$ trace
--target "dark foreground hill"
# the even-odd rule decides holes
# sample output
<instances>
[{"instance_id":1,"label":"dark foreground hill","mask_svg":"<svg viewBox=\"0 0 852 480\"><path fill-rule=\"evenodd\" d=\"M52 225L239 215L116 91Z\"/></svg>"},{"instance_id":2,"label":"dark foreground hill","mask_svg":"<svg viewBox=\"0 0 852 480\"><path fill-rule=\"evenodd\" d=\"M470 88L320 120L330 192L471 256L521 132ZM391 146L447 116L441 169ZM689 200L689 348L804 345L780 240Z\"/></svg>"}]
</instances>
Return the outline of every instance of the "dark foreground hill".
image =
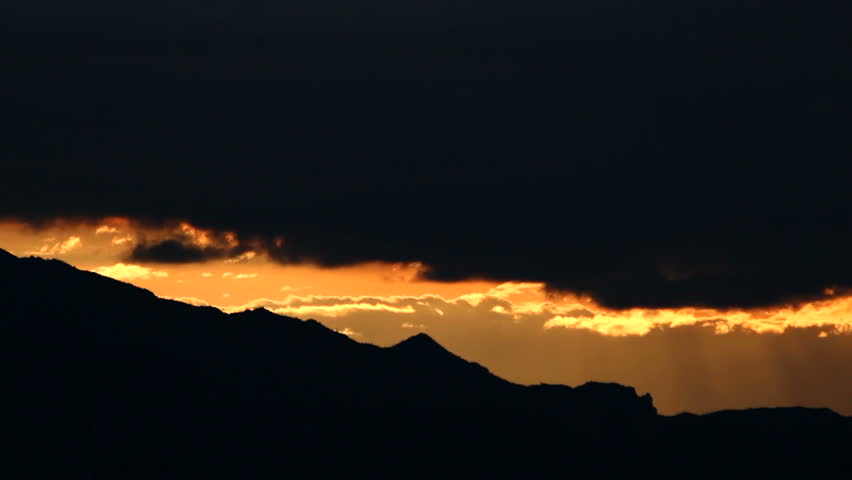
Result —
<instances>
[{"instance_id":1,"label":"dark foreground hill","mask_svg":"<svg viewBox=\"0 0 852 480\"><path fill-rule=\"evenodd\" d=\"M339 476L411 478L454 477L616 476L694 476L848 473L852 421L828 410L768 409L670 417L657 416L650 395L638 396L633 388L595 382L574 388L553 385L521 386L500 379L481 366L459 358L422 333L388 349L358 343L319 324L257 310L228 315L216 310L159 299L147 291L54 261L31 258L20 259L0 250L0 369L3 399L0 414L0 473L1 478L292 478Z\"/></svg>"}]
</instances>

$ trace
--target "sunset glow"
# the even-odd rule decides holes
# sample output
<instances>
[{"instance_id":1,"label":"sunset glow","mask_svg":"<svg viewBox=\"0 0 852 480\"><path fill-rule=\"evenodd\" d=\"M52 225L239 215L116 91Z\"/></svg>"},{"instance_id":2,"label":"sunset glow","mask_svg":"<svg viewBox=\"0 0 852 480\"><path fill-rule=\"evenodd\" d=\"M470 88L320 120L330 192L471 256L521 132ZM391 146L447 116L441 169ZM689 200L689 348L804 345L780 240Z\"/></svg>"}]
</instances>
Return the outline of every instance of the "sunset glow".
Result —
<instances>
[{"instance_id":1,"label":"sunset glow","mask_svg":"<svg viewBox=\"0 0 852 480\"><path fill-rule=\"evenodd\" d=\"M625 382L656 393L655 402L662 411L676 412L686 408L696 411L763 403L820 405L819 399L845 394L813 391L814 399L801 398L795 389L779 393L773 386L797 379L799 368L810 368L817 349L829 348L841 352L852 334L852 298L837 289L828 299L756 309L721 310L698 307L612 310L603 307L587 296L549 290L544 283L526 279L510 282L479 280L436 282L423 277L429 266L416 262L403 263L369 262L333 268L304 263L288 264L273 260L262 245L243 241L237 234L197 228L185 220L151 227L127 218L111 218L92 221L58 220L48 226L35 227L9 220L0 225L0 247L17 255L56 258L80 268L146 288L159 296L199 306L212 306L229 313L258 308L303 319L313 318L355 340L387 346L424 331L453 350L483 364L505 378L522 383L549 382L578 384L592 379ZM175 241L214 255L212 259L181 262L150 262L132 258L135 247L152 242ZM700 373L702 395L693 391L699 385L682 378L676 387L665 380ZM765 358L786 357L786 369ZM751 378L751 388L739 387L742 375ZM631 368L636 357L643 359L643 369ZM843 411L848 402L839 400L835 407ZM809 346L800 346L804 334ZM833 369L834 362L820 368Z\"/></svg>"},{"instance_id":2,"label":"sunset glow","mask_svg":"<svg viewBox=\"0 0 852 480\"><path fill-rule=\"evenodd\" d=\"M852 149L848 134L852 101L848 2L803 0L788 2L524 2L252 2L78 2L39 0L4 8L4 135L0 205L0 336L5 367L0 466L13 465L10 478L302 478L635 477L828 478L852 468L844 450L852 438Z\"/></svg>"},{"instance_id":3,"label":"sunset glow","mask_svg":"<svg viewBox=\"0 0 852 480\"><path fill-rule=\"evenodd\" d=\"M401 323L425 325L423 316L442 311L440 305L467 305L473 309L485 309L519 322L531 319L542 320L541 329L567 328L585 329L612 336L645 335L655 328L663 326L705 325L719 335L740 327L759 333L782 333L788 328L818 327L822 336L849 332L852 327L852 297L830 292L834 299L760 309L723 311L703 308L608 310L595 303L594 299L548 293L543 283L521 282L498 283L491 281L436 282L425 280L421 274L428 267L419 263L393 264L374 262L335 268L327 268L306 264L283 264L275 262L262 252L249 249L233 257L202 262L134 264L126 260L133 246L141 240L176 238L200 248L235 248L243 245L234 232L217 232L198 228L183 220L170 226L148 227L126 218L106 218L91 223L59 219L50 227L35 229L24 224L8 221L0 225L1 246L19 255L34 255L61 259L80 268L141 286L161 296L199 305L209 305L230 312L262 307L278 313L302 318L339 319L355 312L385 311L400 315ZM357 331L359 325L347 325L351 332Z\"/></svg>"}]
</instances>

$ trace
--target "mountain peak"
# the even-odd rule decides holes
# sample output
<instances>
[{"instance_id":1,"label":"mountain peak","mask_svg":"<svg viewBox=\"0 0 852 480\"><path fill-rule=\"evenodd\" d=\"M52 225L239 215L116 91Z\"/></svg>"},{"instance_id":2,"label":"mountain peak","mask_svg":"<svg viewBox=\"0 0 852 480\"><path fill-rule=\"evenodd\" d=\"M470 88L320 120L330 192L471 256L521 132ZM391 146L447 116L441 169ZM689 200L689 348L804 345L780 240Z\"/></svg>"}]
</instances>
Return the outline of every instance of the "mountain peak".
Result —
<instances>
[{"instance_id":1,"label":"mountain peak","mask_svg":"<svg viewBox=\"0 0 852 480\"><path fill-rule=\"evenodd\" d=\"M446 349L430 336L425 333L418 333L397 344L392 348L415 348L420 350L427 349L438 349L442 351L446 351Z\"/></svg>"}]
</instances>

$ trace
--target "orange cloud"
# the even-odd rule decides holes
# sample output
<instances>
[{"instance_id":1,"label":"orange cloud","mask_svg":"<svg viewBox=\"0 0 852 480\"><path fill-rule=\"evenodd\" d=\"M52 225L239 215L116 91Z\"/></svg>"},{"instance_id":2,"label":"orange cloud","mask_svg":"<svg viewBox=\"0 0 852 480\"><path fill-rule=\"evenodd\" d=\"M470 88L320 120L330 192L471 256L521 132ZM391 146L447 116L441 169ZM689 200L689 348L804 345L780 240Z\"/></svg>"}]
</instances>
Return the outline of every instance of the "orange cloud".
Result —
<instances>
[{"instance_id":1,"label":"orange cloud","mask_svg":"<svg viewBox=\"0 0 852 480\"><path fill-rule=\"evenodd\" d=\"M119 232L120 231L116 228L112 226L106 225L101 225L95 231L96 235L107 234L114 234Z\"/></svg>"},{"instance_id":2,"label":"orange cloud","mask_svg":"<svg viewBox=\"0 0 852 480\"><path fill-rule=\"evenodd\" d=\"M309 317L313 316L334 318L361 311L376 312L388 312L398 314L414 314L416 311L412 305L395 305L382 299L366 297L348 297L314 296L302 297L290 296L283 300L279 301L268 299L259 299L243 305L223 308L225 312L236 312L249 309L264 308L282 315L302 317Z\"/></svg>"},{"instance_id":3,"label":"orange cloud","mask_svg":"<svg viewBox=\"0 0 852 480\"><path fill-rule=\"evenodd\" d=\"M255 278L259 275L256 273L252 273L248 274L238 274L233 276L232 278L236 280L245 279L250 279Z\"/></svg>"},{"instance_id":4,"label":"orange cloud","mask_svg":"<svg viewBox=\"0 0 852 480\"><path fill-rule=\"evenodd\" d=\"M681 309L634 309L623 311L601 311L590 317L579 317L567 315L556 315L545 323L545 328L581 328L588 329L609 335L645 335L658 326L680 326L712 323L717 333L723 334L739 327L759 333L782 333L790 328L827 327L838 333L852 332L852 297L842 297L817 301L795 306L787 306L764 309L721 311L710 309L685 308Z\"/></svg>"},{"instance_id":5,"label":"orange cloud","mask_svg":"<svg viewBox=\"0 0 852 480\"><path fill-rule=\"evenodd\" d=\"M92 270L93 272L122 281L147 280L153 278L162 278L170 276L167 272L155 270L151 268L130 264L118 263L114 265L98 267Z\"/></svg>"},{"instance_id":6,"label":"orange cloud","mask_svg":"<svg viewBox=\"0 0 852 480\"><path fill-rule=\"evenodd\" d=\"M128 236L114 237L111 241L113 245L123 245L131 242L134 241L134 237L131 235L126 235Z\"/></svg>"},{"instance_id":7,"label":"orange cloud","mask_svg":"<svg viewBox=\"0 0 852 480\"><path fill-rule=\"evenodd\" d=\"M257 253L254 251L249 251L230 259L225 260L225 263L236 263L245 262L257 257Z\"/></svg>"},{"instance_id":8,"label":"orange cloud","mask_svg":"<svg viewBox=\"0 0 852 480\"><path fill-rule=\"evenodd\" d=\"M44 244L39 250L28 252L29 254L36 255L58 255L65 254L80 247L84 244L79 236L70 236L65 240L60 242L56 242L51 238L45 240L49 243Z\"/></svg>"},{"instance_id":9,"label":"orange cloud","mask_svg":"<svg viewBox=\"0 0 852 480\"><path fill-rule=\"evenodd\" d=\"M400 296L365 296L289 295L280 300L258 299L243 305L224 307L228 311L238 311L249 308L265 307L277 313L294 316L341 319L359 312L388 312L418 317L418 322L405 321L409 325L429 325L419 321L420 316L439 318L450 312L469 311L465 315L470 321L474 315L484 318L490 315L495 315L523 323L535 322L544 330L559 328L588 330L610 336L645 336L657 328L699 325L712 327L718 335L741 329L761 333L781 333L790 328L818 327L825 331L840 333L852 331L852 297L843 297L795 306L780 307L770 310L751 310L723 311L693 308L673 309L634 309L619 311L609 311L591 303L555 302L545 296L542 283L505 283L482 293L463 294L456 297L445 298L438 295Z\"/></svg>"}]
</instances>

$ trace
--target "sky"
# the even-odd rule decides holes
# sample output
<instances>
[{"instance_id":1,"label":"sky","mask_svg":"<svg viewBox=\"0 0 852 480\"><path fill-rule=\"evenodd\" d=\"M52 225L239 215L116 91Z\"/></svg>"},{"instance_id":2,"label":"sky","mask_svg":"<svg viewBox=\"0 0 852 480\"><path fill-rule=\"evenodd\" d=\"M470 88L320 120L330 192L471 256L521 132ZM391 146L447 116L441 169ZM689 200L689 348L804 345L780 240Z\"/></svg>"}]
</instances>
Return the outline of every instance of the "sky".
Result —
<instances>
[{"instance_id":1,"label":"sky","mask_svg":"<svg viewBox=\"0 0 852 480\"><path fill-rule=\"evenodd\" d=\"M258 307L303 319L313 318L357 341L389 346L423 331L463 357L478 362L507 379L521 383L561 383L575 385L591 380L627 383L655 396L655 404L664 413L782 405L828 406L843 412L851 411L849 375L852 358L852 298L834 293L822 300L768 308L720 309L687 307L611 309L597 304L592 298L548 291L542 282L499 282L482 279L439 283L426 277L426 264L375 262L339 267L327 267L311 264L283 264L254 249L238 250L239 254L201 261L151 261L139 252L139 244L172 240L201 248L235 248L243 244L237 233L200 229L183 220L156 229L127 218L117 217L95 221L63 220L41 227L14 221L0 223L0 247L20 256L55 257L81 268L149 289L161 297L235 312Z\"/></svg>"},{"instance_id":2,"label":"sky","mask_svg":"<svg viewBox=\"0 0 852 480\"><path fill-rule=\"evenodd\" d=\"M423 329L457 352L514 381L576 383L588 380L617 381L651 392L664 412L788 404L827 405L851 413L846 354L852 269L852 145L849 141L852 71L848 58L852 6L839 1L633 1L305 2L72 2L41 0L0 6L4 93L0 247L21 255L55 256L74 265L147 287L158 295L231 310L262 306L288 315L315 318L362 341L389 344Z\"/></svg>"}]
</instances>

